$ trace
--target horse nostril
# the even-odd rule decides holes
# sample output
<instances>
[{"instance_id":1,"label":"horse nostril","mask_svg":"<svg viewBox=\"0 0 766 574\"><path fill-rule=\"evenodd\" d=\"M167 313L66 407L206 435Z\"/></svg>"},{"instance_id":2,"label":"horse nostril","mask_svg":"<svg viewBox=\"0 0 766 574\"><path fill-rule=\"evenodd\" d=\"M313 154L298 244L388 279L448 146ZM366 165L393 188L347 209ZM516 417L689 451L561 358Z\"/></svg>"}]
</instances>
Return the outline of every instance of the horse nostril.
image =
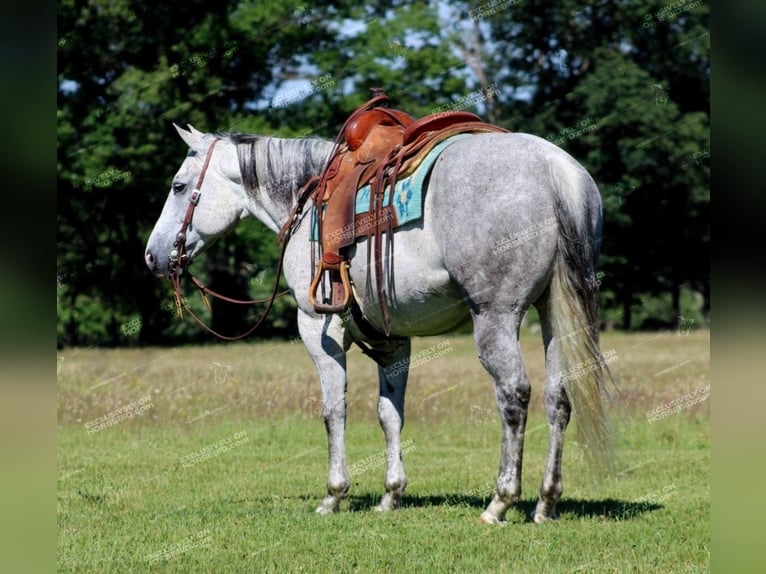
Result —
<instances>
[{"instance_id":1,"label":"horse nostril","mask_svg":"<svg viewBox=\"0 0 766 574\"><path fill-rule=\"evenodd\" d=\"M147 264L151 264L150 265L154 263L154 257L150 251L147 251L145 255L145 257Z\"/></svg>"}]
</instances>

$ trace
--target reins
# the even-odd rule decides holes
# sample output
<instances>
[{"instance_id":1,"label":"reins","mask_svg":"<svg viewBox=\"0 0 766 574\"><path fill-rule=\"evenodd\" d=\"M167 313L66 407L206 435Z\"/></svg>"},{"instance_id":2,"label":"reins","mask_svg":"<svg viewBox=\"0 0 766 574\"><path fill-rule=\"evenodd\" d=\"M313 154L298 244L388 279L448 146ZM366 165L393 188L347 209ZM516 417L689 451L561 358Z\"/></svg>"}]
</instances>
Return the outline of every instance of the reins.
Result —
<instances>
[{"instance_id":1,"label":"reins","mask_svg":"<svg viewBox=\"0 0 766 574\"><path fill-rule=\"evenodd\" d=\"M169 278L173 287L176 308L179 318L183 318L184 308L196 322L210 333L223 340L232 341L246 338L258 329L266 319L276 299L289 293L289 290L278 292L286 247L296 219L295 211L286 225L285 233L280 235L280 239L283 243L277 267L275 280L271 295L265 299L239 300L223 295L212 290L189 272L187 264L188 256L185 252L186 231L191 224L195 209L200 199L202 185L209 165L213 150L219 140L217 137L210 146L196 185L190 197L188 207L180 230L168 255L170 262ZM187 275L198 289L207 308L212 310L207 295L229 303L245 305L267 304L266 308L256 324L244 333L234 336L223 335L210 327L193 312L183 296L181 288L181 275Z\"/></svg>"},{"instance_id":2,"label":"reins","mask_svg":"<svg viewBox=\"0 0 766 574\"><path fill-rule=\"evenodd\" d=\"M177 312L182 317L182 309L186 310L189 314L201 327L222 340L233 341L246 338L258 329L266 319L276 299L289 293L289 290L278 292L286 243L281 250L276 276L272 293L268 298L256 300L237 300L218 293L205 286L200 280L187 272L190 279L199 290L205 304L210 309L210 304L206 295L231 303L246 305L250 305L267 303L266 307L258 321L252 327L242 334L234 336L223 335L210 327L193 312L183 296L180 283L180 274L170 274L170 280L173 286Z\"/></svg>"}]
</instances>

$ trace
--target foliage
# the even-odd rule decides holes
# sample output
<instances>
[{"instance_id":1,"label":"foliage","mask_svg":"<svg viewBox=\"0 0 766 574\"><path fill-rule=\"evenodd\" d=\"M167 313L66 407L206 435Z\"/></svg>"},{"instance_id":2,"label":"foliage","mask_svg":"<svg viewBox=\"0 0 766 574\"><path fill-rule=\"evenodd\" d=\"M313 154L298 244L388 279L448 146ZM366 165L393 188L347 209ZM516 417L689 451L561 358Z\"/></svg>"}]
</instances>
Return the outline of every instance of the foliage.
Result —
<instances>
[{"instance_id":1,"label":"foliage","mask_svg":"<svg viewBox=\"0 0 766 574\"><path fill-rule=\"evenodd\" d=\"M630 329L632 308L643 294L653 296L670 291L674 302L667 323L680 315L680 294L682 284L705 294L705 311L709 304L709 62L708 5L690 1L667 5L661 2L614 2L583 4L572 0L554 3L534 0L498 4L506 9L487 17L483 30L496 52L488 62L489 76L502 86L500 113L511 126L543 135L578 158L597 180L604 199L605 224L602 251L604 306L622 308L622 326ZM483 3L473 2L469 14L481 15Z\"/></svg>"},{"instance_id":2,"label":"foliage","mask_svg":"<svg viewBox=\"0 0 766 574\"><path fill-rule=\"evenodd\" d=\"M604 197L605 228L602 249L602 307L626 329L644 324L644 301L670 294L670 307L654 318L670 325L681 315L681 292L686 289L702 293L701 315L709 310L709 6L687 0L670 9L661 1L575 2L453 0L427 3L394 0L362 5L344 0L319 6L297 2L167 2L157 6L127 0L59 3L57 146L58 198L57 345L129 345L211 340L194 323L174 320L169 286L148 274L143 259L144 245L184 151L171 122L211 132L249 132L291 137L310 135L332 138L349 112L367 99L371 86L382 86L398 106L416 117L447 108L475 111L508 129L539 134L562 146L592 172ZM277 251L272 234L259 223L249 223L213 248L195 267L204 281L256 298L275 267ZM294 302L279 301L261 334L266 337L295 335ZM231 333L241 331L251 318L216 305L212 321ZM194 309L206 313L202 302L193 298Z\"/></svg>"}]
</instances>

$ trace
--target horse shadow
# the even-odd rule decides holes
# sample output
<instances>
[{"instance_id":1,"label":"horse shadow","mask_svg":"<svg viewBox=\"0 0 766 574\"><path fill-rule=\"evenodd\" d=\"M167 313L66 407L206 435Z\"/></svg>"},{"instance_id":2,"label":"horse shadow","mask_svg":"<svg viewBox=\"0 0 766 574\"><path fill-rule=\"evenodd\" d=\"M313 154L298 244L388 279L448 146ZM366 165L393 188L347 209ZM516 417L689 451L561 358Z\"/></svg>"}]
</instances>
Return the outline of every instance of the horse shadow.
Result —
<instances>
[{"instance_id":1,"label":"horse shadow","mask_svg":"<svg viewBox=\"0 0 766 574\"><path fill-rule=\"evenodd\" d=\"M665 508L661 504L650 502L637 502L607 498L605 499L563 499L555 506L559 517L594 518L603 521L617 521L632 520L643 514ZM425 507L448 508L471 508L481 511L485 509L489 501L489 496L469 496L458 494L454 495L404 495L400 508L421 508ZM363 512L370 511L380 502L381 496L377 494L364 493L356 495L349 495L347 499L348 512ZM535 510L537 499L527 499L521 501L508 512L520 512L527 521L531 521L531 514Z\"/></svg>"}]
</instances>

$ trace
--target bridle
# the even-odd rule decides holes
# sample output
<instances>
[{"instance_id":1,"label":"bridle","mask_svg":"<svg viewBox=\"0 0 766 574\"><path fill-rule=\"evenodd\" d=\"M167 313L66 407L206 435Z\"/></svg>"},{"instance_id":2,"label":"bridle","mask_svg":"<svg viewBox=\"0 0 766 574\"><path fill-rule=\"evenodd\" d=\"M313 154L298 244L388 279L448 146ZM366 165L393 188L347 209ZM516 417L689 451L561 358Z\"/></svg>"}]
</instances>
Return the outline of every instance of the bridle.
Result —
<instances>
[{"instance_id":1,"label":"bridle","mask_svg":"<svg viewBox=\"0 0 766 574\"><path fill-rule=\"evenodd\" d=\"M206 156L196 185L189 198L189 204L180 230L177 234L173 245L168 254L170 265L169 271L171 275L181 274L185 269L188 256L185 252L186 231L191 224L195 209L199 201L201 193L201 189L212 155L214 149L219 140L217 137L211 145Z\"/></svg>"},{"instance_id":2,"label":"bridle","mask_svg":"<svg viewBox=\"0 0 766 574\"><path fill-rule=\"evenodd\" d=\"M238 340L249 336L259 328L266 318L276 298L289 294L288 290L278 292L284 256L287 243L285 239L280 254L273 291L269 298L257 300L238 300L220 294L210 289L188 271L188 256L186 252L186 232L191 225L195 209L199 202L201 191L205 176L209 166L213 151L220 138L215 138L208 151L195 187L190 196L189 203L182 225L168 254L169 264L169 278L173 286L176 307L179 317L183 319L183 308L201 326L214 335L225 340ZM218 333L206 324L192 311L183 295L180 282L182 274L188 276L198 289L207 307L211 308L207 295L230 303L248 305L268 303L258 322L246 332L235 336L229 336Z\"/></svg>"}]
</instances>

